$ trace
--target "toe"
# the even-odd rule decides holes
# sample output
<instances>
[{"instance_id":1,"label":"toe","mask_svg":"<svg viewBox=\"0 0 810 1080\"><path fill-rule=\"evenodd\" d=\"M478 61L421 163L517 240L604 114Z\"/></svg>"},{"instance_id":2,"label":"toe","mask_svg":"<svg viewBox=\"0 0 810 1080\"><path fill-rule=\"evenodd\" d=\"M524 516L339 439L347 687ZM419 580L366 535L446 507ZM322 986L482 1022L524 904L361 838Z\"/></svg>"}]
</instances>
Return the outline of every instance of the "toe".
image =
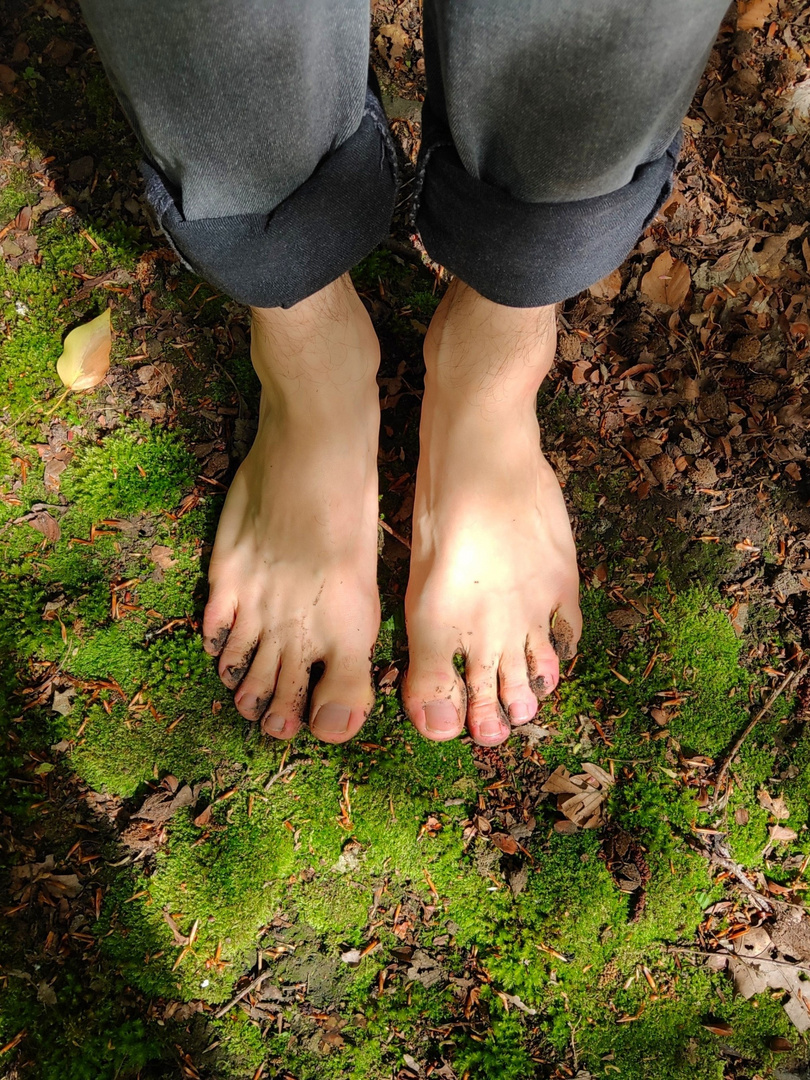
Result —
<instances>
[{"instance_id":1,"label":"toe","mask_svg":"<svg viewBox=\"0 0 810 1080\"><path fill-rule=\"evenodd\" d=\"M403 682L402 693L403 706L409 718L418 731L426 738L435 741L446 741L457 737L463 731L466 708L466 692L463 683L453 665L454 645L448 641L444 649L422 649L411 644L409 666Z\"/></svg>"},{"instance_id":2,"label":"toe","mask_svg":"<svg viewBox=\"0 0 810 1080\"><path fill-rule=\"evenodd\" d=\"M212 656L219 656L225 647L235 620L236 610L236 604L234 598L223 593L215 593L213 589L205 608L203 619L203 643L205 651Z\"/></svg>"},{"instance_id":3,"label":"toe","mask_svg":"<svg viewBox=\"0 0 810 1080\"><path fill-rule=\"evenodd\" d=\"M551 641L560 659L564 661L569 660L575 655L582 630L582 616L575 596L562 601L552 615L550 631Z\"/></svg>"},{"instance_id":4,"label":"toe","mask_svg":"<svg viewBox=\"0 0 810 1080\"><path fill-rule=\"evenodd\" d=\"M552 693L558 684L560 676L559 657L551 643L547 633L539 629L534 635L530 636L526 651L526 660L530 685L536 697L541 699Z\"/></svg>"},{"instance_id":5,"label":"toe","mask_svg":"<svg viewBox=\"0 0 810 1080\"><path fill-rule=\"evenodd\" d=\"M280 666L280 656L278 648L270 638L264 636L259 644L248 671L242 680L238 690L234 697L234 702L237 709L246 719L253 721L260 719L270 704L275 688Z\"/></svg>"},{"instance_id":6,"label":"toe","mask_svg":"<svg viewBox=\"0 0 810 1080\"><path fill-rule=\"evenodd\" d=\"M512 653L504 653L501 658L498 670L498 693L500 701L508 718L513 725L523 724L533 719L538 711L537 698L529 682L527 659L524 651L516 651Z\"/></svg>"},{"instance_id":7,"label":"toe","mask_svg":"<svg viewBox=\"0 0 810 1080\"><path fill-rule=\"evenodd\" d=\"M473 655L469 659L466 672L467 692L467 724L470 734L476 743L486 746L498 745L509 736L511 729L498 698L498 659L497 655L486 661L477 658Z\"/></svg>"},{"instance_id":8,"label":"toe","mask_svg":"<svg viewBox=\"0 0 810 1080\"><path fill-rule=\"evenodd\" d=\"M282 658L274 695L270 705L262 717L261 728L263 733L281 739L288 739L295 735L301 726L308 692L310 665L299 656L284 654Z\"/></svg>"},{"instance_id":9,"label":"toe","mask_svg":"<svg viewBox=\"0 0 810 1080\"><path fill-rule=\"evenodd\" d=\"M219 659L218 669L220 677L225 686L233 690L239 685L249 669L252 657L256 650L260 634L260 625L249 619L238 617Z\"/></svg>"},{"instance_id":10,"label":"toe","mask_svg":"<svg viewBox=\"0 0 810 1080\"><path fill-rule=\"evenodd\" d=\"M313 690L310 712L310 729L315 736L327 743L343 743L354 737L363 725L374 703L374 695L371 683L371 665L368 657L358 657L334 655L325 657L325 671Z\"/></svg>"}]
</instances>

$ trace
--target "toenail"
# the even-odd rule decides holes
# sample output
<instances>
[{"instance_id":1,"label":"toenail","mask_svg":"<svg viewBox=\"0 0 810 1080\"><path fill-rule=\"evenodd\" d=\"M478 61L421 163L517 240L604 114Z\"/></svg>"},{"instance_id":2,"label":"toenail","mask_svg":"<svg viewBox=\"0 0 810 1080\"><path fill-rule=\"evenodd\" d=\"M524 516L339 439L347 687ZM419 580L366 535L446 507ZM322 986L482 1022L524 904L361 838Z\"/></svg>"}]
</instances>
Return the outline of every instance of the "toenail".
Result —
<instances>
[{"instance_id":1,"label":"toenail","mask_svg":"<svg viewBox=\"0 0 810 1080\"><path fill-rule=\"evenodd\" d=\"M459 726L458 712L450 700L436 700L425 704L424 708L426 728L431 732L442 733L455 729Z\"/></svg>"},{"instance_id":2,"label":"toenail","mask_svg":"<svg viewBox=\"0 0 810 1080\"><path fill-rule=\"evenodd\" d=\"M284 717L278 714L270 714L263 719L262 726L263 732L276 735L282 732L286 722Z\"/></svg>"},{"instance_id":3,"label":"toenail","mask_svg":"<svg viewBox=\"0 0 810 1080\"><path fill-rule=\"evenodd\" d=\"M331 734L341 734L347 732L352 709L338 704L329 703L320 707L313 721L313 727L317 729L314 733Z\"/></svg>"},{"instance_id":4,"label":"toenail","mask_svg":"<svg viewBox=\"0 0 810 1080\"><path fill-rule=\"evenodd\" d=\"M500 721L493 719L481 721L478 726L479 734L487 738L497 736L502 734L502 727Z\"/></svg>"},{"instance_id":5,"label":"toenail","mask_svg":"<svg viewBox=\"0 0 810 1080\"><path fill-rule=\"evenodd\" d=\"M530 719L530 712L528 706L523 702L517 702L509 705L508 713L511 720L516 721L525 721Z\"/></svg>"}]
</instances>

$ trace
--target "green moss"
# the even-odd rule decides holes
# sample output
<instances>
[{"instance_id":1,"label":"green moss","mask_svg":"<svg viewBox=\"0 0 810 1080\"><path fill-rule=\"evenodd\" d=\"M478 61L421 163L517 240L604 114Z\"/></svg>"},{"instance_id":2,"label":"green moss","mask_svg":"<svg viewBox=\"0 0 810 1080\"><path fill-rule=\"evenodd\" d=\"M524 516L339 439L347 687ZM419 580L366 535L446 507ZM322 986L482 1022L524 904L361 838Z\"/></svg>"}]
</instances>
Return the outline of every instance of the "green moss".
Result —
<instances>
[{"instance_id":1,"label":"green moss","mask_svg":"<svg viewBox=\"0 0 810 1080\"><path fill-rule=\"evenodd\" d=\"M195 468L195 460L175 433L135 427L129 430L117 431L107 437L103 445L83 448L63 475L62 488L66 498L80 505L92 519L124 517L147 511L155 512L174 509L192 484Z\"/></svg>"},{"instance_id":2,"label":"green moss","mask_svg":"<svg viewBox=\"0 0 810 1080\"><path fill-rule=\"evenodd\" d=\"M0 227L5 226L10 221L15 218L19 210L35 201L38 189L31 179L29 172L25 168L10 166L0 167Z\"/></svg>"}]
</instances>

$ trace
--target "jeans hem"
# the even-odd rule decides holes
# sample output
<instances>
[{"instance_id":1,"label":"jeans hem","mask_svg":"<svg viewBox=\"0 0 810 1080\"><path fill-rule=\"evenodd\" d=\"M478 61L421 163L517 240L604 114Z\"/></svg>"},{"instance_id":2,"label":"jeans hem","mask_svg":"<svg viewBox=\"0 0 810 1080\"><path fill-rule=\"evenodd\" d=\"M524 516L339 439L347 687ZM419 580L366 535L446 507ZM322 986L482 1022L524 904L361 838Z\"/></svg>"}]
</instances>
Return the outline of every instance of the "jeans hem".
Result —
<instances>
[{"instance_id":1,"label":"jeans hem","mask_svg":"<svg viewBox=\"0 0 810 1080\"><path fill-rule=\"evenodd\" d=\"M267 213L236 215L187 221L183 215L181 199L152 161L142 160L139 166L145 181L145 197L158 225L185 266L240 303L258 307L290 307L331 283L352 268L388 235L398 183L398 165L393 142L379 98L369 88L359 129L321 162L312 175L284 201Z\"/></svg>"},{"instance_id":2,"label":"jeans hem","mask_svg":"<svg viewBox=\"0 0 810 1080\"><path fill-rule=\"evenodd\" d=\"M488 299L511 307L539 307L568 299L597 282L621 264L671 193L682 137L680 130L661 157L639 166L631 182L616 191L598 197L563 203L528 203L516 199L507 192L467 174L453 145L443 140L423 148L418 177L418 194L413 219L428 255Z\"/></svg>"}]
</instances>

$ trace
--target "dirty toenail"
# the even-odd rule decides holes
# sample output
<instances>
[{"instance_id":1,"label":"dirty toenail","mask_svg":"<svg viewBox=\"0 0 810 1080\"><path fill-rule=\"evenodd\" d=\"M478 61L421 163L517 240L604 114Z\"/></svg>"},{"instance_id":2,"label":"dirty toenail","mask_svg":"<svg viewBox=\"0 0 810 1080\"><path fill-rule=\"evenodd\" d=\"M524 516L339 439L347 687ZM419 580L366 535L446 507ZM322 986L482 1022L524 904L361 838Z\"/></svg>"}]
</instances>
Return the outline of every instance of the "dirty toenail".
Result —
<instances>
[{"instance_id":1,"label":"dirty toenail","mask_svg":"<svg viewBox=\"0 0 810 1080\"><path fill-rule=\"evenodd\" d=\"M334 703L329 703L320 707L313 721L313 728L317 729L314 733L331 734L344 734L348 729L351 712L350 708Z\"/></svg>"},{"instance_id":2,"label":"dirty toenail","mask_svg":"<svg viewBox=\"0 0 810 1080\"><path fill-rule=\"evenodd\" d=\"M272 734L276 735L281 733L285 725L285 718L278 714L270 714L265 717L262 723L262 731L268 734Z\"/></svg>"},{"instance_id":3,"label":"dirty toenail","mask_svg":"<svg viewBox=\"0 0 810 1080\"><path fill-rule=\"evenodd\" d=\"M436 700L425 704L424 708L425 718L425 725L427 730L437 733L444 733L456 729L459 725L458 712L450 700Z\"/></svg>"},{"instance_id":4,"label":"dirty toenail","mask_svg":"<svg viewBox=\"0 0 810 1080\"><path fill-rule=\"evenodd\" d=\"M484 720L479 723L478 728L480 735L488 738L497 736L502 734L502 727L500 721L493 719L488 720Z\"/></svg>"},{"instance_id":5,"label":"dirty toenail","mask_svg":"<svg viewBox=\"0 0 810 1080\"><path fill-rule=\"evenodd\" d=\"M509 705L509 716L512 721L526 721L530 719L530 712L528 706L523 702L517 702Z\"/></svg>"}]
</instances>

